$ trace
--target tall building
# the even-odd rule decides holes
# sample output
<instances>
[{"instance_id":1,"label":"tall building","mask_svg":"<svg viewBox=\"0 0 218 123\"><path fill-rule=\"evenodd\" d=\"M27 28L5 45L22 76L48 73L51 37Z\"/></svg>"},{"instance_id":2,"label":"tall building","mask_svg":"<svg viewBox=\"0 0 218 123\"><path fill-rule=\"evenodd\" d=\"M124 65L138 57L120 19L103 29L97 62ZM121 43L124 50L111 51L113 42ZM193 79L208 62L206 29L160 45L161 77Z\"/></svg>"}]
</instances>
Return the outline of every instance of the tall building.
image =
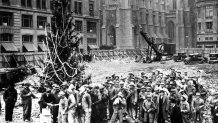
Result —
<instances>
[{"instance_id":1,"label":"tall building","mask_svg":"<svg viewBox=\"0 0 218 123\"><path fill-rule=\"evenodd\" d=\"M39 59L43 59L47 50L43 44L43 40L45 40L45 28L46 24L51 22L52 16L52 11L53 7L52 0L0 0L0 67L13 67L24 64L29 63L34 63ZM100 41L100 21L99 12L100 0L71 0L71 6L69 9L74 12L74 16L75 28L76 32L84 33L84 36L79 47L83 53L87 53L89 49L94 49L98 48L98 45Z\"/></svg>"},{"instance_id":2,"label":"tall building","mask_svg":"<svg viewBox=\"0 0 218 123\"><path fill-rule=\"evenodd\" d=\"M47 22L50 23L51 19L50 1L46 0L1 0L0 3L0 67L14 67L19 64L19 65L35 61L37 58L33 56L35 55L42 58L43 57L43 53L47 50L43 45L43 41L45 38L45 27Z\"/></svg>"},{"instance_id":3,"label":"tall building","mask_svg":"<svg viewBox=\"0 0 218 123\"><path fill-rule=\"evenodd\" d=\"M175 43L177 49L179 48L194 47L195 45L196 36L195 31L196 29L194 7L195 9L195 0L105 0L103 4L103 11L102 34L102 45L115 45L119 49L147 48L146 43L142 38L139 33L140 30L147 32L150 37L152 37L155 43Z\"/></svg>"},{"instance_id":4,"label":"tall building","mask_svg":"<svg viewBox=\"0 0 218 123\"><path fill-rule=\"evenodd\" d=\"M188 48L195 47L196 37L196 14L194 10L195 10L195 0L167 0L166 4L167 10L166 18L167 32L168 35L171 43L176 43L176 47L177 49L182 48Z\"/></svg>"},{"instance_id":5,"label":"tall building","mask_svg":"<svg viewBox=\"0 0 218 123\"><path fill-rule=\"evenodd\" d=\"M197 20L197 47L202 48L218 48L218 0L197 0L196 4Z\"/></svg>"},{"instance_id":6,"label":"tall building","mask_svg":"<svg viewBox=\"0 0 218 123\"><path fill-rule=\"evenodd\" d=\"M79 47L82 53L87 53L92 49L98 49L100 44L100 10L99 12L100 6L100 2L103 0L71 0L71 10L74 11L74 16L75 28L76 32L79 32L83 34L84 36Z\"/></svg>"},{"instance_id":7,"label":"tall building","mask_svg":"<svg viewBox=\"0 0 218 123\"><path fill-rule=\"evenodd\" d=\"M103 5L103 9L102 13L103 17L102 28L102 45L109 45L116 46L118 50L119 49L125 49L146 48L147 44L142 37L139 32L142 30L148 34L156 43L168 42L168 37L166 33L166 28L165 17L166 13L165 0L106 0L101 4Z\"/></svg>"}]
</instances>

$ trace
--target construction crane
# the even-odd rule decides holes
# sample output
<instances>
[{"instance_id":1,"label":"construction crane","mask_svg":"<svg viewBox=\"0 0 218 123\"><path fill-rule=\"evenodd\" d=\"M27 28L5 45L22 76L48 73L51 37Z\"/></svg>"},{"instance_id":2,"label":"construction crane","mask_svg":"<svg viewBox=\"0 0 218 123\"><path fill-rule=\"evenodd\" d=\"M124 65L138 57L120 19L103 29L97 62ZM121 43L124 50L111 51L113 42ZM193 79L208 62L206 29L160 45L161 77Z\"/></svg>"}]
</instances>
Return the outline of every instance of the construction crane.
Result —
<instances>
[{"instance_id":1,"label":"construction crane","mask_svg":"<svg viewBox=\"0 0 218 123\"><path fill-rule=\"evenodd\" d=\"M156 44L154 44L152 40L147 34L148 33L146 33L142 31L140 31L140 33L147 43L149 47L148 46L148 51L146 61L145 62L160 61L161 61L163 55L164 54L160 52ZM151 58L152 50L155 52L156 56L154 59Z\"/></svg>"}]
</instances>

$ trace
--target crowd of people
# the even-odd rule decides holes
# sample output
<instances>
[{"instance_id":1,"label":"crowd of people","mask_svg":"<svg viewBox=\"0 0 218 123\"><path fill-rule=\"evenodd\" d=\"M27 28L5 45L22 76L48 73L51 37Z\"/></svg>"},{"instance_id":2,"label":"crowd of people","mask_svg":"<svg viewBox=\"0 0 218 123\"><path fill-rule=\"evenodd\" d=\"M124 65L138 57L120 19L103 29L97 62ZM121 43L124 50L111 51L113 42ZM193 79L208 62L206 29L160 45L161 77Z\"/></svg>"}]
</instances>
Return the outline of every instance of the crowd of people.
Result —
<instances>
[{"instance_id":1,"label":"crowd of people","mask_svg":"<svg viewBox=\"0 0 218 123\"><path fill-rule=\"evenodd\" d=\"M158 71L147 73L142 72L138 76L129 72L127 77L119 76L115 75L107 76L105 81L100 84L95 84L90 81L84 84L74 80L62 83L62 85L53 84L51 88L49 85L44 85L45 91L41 96L38 103L40 106L40 113L42 113L44 109L50 109L51 111L53 123L114 123L118 121L120 123L134 121L134 122L151 123L192 123L190 122L201 123L205 120L203 116L208 95L207 91L201 84L202 79L200 75L200 71L196 72L199 76L193 78L189 76L189 72L182 73L171 68L171 73L165 75L165 71ZM32 98L37 98L29 89L30 84L26 83L23 90L21 92L21 96L23 107L23 121L30 121L31 119ZM6 121L12 121L13 108L17 99L17 92L12 83L5 91L4 96L6 114L5 115ZM218 123L218 93L214 93L213 98L210 102L213 123Z\"/></svg>"}]
</instances>

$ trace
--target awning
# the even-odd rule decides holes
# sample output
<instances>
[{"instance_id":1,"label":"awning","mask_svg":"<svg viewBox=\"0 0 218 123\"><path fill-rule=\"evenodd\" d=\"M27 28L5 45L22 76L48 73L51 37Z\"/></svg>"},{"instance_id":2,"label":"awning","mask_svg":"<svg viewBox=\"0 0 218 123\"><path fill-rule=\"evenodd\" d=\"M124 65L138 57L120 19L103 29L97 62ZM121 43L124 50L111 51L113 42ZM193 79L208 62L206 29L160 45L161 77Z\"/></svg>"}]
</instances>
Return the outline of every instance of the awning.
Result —
<instances>
[{"instance_id":1,"label":"awning","mask_svg":"<svg viewBox=\"0 0 218 123\"><path fill-rule=\"evenodd\" d=\"M90 49L99 49L99 46L95 45L88 45Z\"/></svg>"},{"instance_id":2,"label":"awning","mask_svg":"<svg viewBox=\"0 0 218 123\"><path fill-rule=\"evenodd\" d=\"M48 51L48 49L46 45L44 44L38 44L38 45L42 51L46 51L44 52Z\"/></svg>"},{"instance_id":3,"label":"awning","mask_svg":"<svg viewBox=\"0 0 218 123\"><path fill-rule=\"evenodd\" d=\"M6 52L7 51L17 52L19 50L15 47L14 43L2 43L2 45Z\"/></svg>"},{"instance_id":4,"label":"awning","mask_svg":"<svg viewBox=\"0 0 218 123\"><path fill-rule=\"evenodd\" d=\"M37 51L37 48L33 45L35 44L28 43L24 43L23 45L26 49L28 52L32 52Z\"/></svg>"}]
</instances>

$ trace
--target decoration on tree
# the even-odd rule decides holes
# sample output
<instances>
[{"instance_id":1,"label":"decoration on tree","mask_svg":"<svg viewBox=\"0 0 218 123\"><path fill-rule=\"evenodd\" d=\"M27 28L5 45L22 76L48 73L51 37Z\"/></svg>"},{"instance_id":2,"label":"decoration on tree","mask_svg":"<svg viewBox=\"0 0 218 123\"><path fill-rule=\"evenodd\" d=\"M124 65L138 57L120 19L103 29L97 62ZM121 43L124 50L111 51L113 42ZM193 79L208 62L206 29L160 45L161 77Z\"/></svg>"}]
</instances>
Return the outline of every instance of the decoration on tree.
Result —
<instances>
[{"instance_id":1,"label":"decoration on tree","mask_svg":"<svg viewBox=\"0 0 218 123\"><path fill-rule=\"evenodd\" d=\"M48 54L48 62L45 62L44 65L45 69L44 70L44 76L45 76L43 81L49 84L50 83L51 84L55 83L57 84L61 84L66 81L71 81L72 79L80 76L81 71L85 70L84 69L83 65L79 64L78 56L77 52L80 50L78 48L80 40L83 36L79 33L76 33L74 29L75 29L75 26L73 22L73 12L72 12L67 8L70 8L70 1L68 0L53 0L52 5L54 9L53 11L53 15L51 24L47 24L46 29L45 27L46 35L46 39L45 43L49 49Z\"/></svg>"}]
</instances>

